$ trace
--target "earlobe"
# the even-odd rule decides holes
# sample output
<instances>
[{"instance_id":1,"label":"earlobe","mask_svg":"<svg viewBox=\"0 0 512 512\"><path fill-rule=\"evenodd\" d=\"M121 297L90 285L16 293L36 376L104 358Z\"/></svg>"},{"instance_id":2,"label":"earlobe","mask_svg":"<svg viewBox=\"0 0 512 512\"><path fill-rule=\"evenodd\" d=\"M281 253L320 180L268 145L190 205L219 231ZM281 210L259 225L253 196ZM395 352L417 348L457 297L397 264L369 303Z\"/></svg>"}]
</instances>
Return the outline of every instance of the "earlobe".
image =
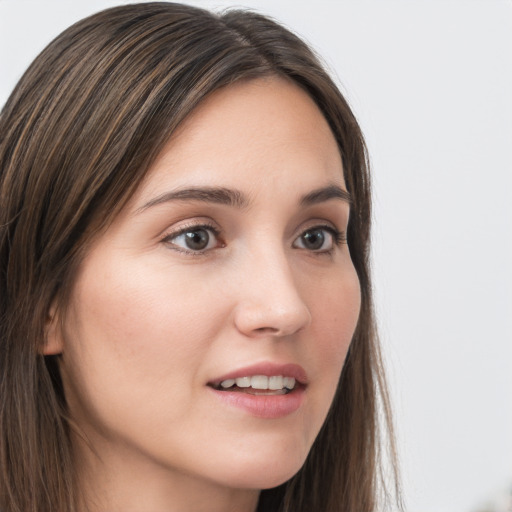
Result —
<instances>
[{"instance_id":1,"label":"earlobe","mask_svg":"<svg viewBox=\"0 0 512 512\"><path fill-rule=\"evenodd\" d=\"M61 324L59 320L59 316L54 305L51 306L45 325L45 339L44 344L41 349L41 355L57 355L63 352L63 348Z\"/></svg>"}]
</instances>

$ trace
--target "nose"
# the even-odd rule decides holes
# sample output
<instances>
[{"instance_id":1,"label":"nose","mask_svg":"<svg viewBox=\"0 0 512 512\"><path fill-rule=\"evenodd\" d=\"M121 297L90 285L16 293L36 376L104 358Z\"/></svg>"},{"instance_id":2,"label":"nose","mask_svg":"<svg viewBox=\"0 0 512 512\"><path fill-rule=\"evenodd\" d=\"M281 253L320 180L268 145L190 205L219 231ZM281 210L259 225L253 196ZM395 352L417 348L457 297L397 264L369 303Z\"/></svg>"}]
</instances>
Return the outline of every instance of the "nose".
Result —
<instances>
[{"instance_id":1,"label":"nose","mask_svg":"<svg viewBox=\"0 0 512 512\"><path fill-rule=\"evenodd\" d=\"M284 255L275 255L270 257L252 257L251 269L246 267L238 288L238 300L235 310L235 325L240 332L249 337L264 337L268 336L279 337L289 336L308 327L312 319L310 311L300 294L295 282L290 266Z\"/></svg>"}]
</instances>

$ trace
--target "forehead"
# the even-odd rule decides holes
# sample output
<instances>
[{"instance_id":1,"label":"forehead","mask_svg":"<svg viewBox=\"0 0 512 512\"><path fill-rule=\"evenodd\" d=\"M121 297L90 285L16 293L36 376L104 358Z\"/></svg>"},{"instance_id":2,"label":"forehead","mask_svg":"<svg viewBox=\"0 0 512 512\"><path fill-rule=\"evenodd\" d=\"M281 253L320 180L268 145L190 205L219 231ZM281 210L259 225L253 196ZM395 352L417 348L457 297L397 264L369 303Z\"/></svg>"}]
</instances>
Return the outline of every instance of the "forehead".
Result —
<instances>
[{"instance_id":1,"label":"forehead","mask_svg":"<svg viewBox=\"0 0 512 512\"><path fill-rule=\"evenodd\" d=\"M258 187L264 180L268 184L285 177L299 181L306 187L315 187L321 182L330 182L345 188L341 158L335 138L326 120L313 100L299 87L286 79L271 77L233 84L217 91L206 98L173 135L150 169L138 195L151 195L165 186L179 187L194 184L234 186L241 189Z\"/></svg>"}]
</instances>

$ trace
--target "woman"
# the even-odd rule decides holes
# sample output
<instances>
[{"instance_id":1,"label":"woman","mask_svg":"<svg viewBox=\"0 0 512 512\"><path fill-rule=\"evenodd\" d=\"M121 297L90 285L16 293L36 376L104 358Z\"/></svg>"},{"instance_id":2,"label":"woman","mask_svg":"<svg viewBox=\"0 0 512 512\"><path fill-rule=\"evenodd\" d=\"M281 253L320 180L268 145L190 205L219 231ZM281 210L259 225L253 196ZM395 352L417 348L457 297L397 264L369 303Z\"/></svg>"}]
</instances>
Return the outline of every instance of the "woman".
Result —
<instances>
[{"instance_id":1,"label":"woman","mask_svg":"<svg viewBox=\"0 0 512 512\"><path fill-rule=\"evenodd\" d=\"M329 511L375 511L380 479L377 406L379 395L389 428L390 414L374 326L368 265L370 216L370 194L364 140L347 104L305 43L273 21L253 13L232 11L219 16L190 6L160 2L111 8L75 24L50 44L28 69L4 107L0 121L1 449L1 509L8 511Z\"/></svg>"}]
</instances>

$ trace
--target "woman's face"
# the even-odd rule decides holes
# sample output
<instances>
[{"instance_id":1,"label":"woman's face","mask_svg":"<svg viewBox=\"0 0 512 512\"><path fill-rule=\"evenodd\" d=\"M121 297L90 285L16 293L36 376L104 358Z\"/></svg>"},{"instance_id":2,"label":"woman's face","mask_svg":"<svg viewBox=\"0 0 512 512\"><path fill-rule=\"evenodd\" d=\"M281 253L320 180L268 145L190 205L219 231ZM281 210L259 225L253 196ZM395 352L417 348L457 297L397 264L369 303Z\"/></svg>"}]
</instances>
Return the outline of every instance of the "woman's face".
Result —
<instances>
[{"instance_id":1,"label":"woman's face","mask_svg":"<svg viewBox=\"0 0 512 512\"><path fill-rule=\"evenodd\" d=\"M109 468L136 474L135 467L192 478L227 487L258 489L279 485L300 469L328 413L361 307L359 283L345 239L349 210L340 156L334 137L320 112L311 99L294 84L275 78L234 84L213 94L187 119L162 152L130 203L104 234L97 239L80 267L61 331L52 328L46 353L62 352L61 369L71 416L83 431L90 446Z\"/></svg>"}]
</instances>

